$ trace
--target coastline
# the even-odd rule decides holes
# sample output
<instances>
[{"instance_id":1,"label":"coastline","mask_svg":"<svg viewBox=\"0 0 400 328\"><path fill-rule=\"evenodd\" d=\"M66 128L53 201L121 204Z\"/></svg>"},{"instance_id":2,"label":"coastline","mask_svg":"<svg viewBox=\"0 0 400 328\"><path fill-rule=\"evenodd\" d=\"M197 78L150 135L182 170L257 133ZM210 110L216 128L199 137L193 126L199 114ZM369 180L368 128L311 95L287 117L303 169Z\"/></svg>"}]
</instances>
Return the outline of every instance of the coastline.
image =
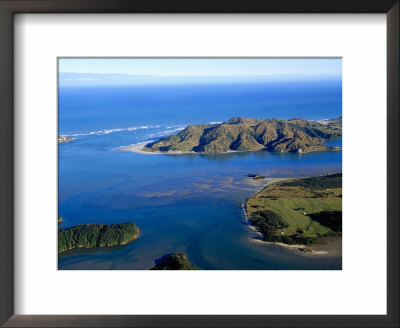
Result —
<instances>
[{"instance_id":1,"label":"coastline","mask_svg":"<svg viewBox=\"0 0 400 328\"><path fill-rule=\"evenodd\" d=\"M120 151L127 151L141 154L152 155L176 155L195 154L212 154L214 153L209 153L190 151L168 151L164 152L158 151L144 151L142 150L145 145L151 142L152 141L146 141L148 142L143 142L126 146L122 146L117 148L116 149ZM250 151L225 151L227 152L222 152L217 154L233 153L248 152L252 152Z\"/></svg>"},{"instance_id":2,"label":"coastline","mask_svg":"<svg viewBox=\"0 0 400 328\"><path fill-rule=\"evenodd\" d=\"M136 236L135 236L120 244L114 246L122 245L125 245L130 243L136 240L140 235L140 230L137 226L137 232Z\"/></svg>"},{"instance_id":3,"label":"coastline","mask_svg":"<svg viewBox=\"0 0 400 328\"><path fill-rule=\"evenodd\" d=\"M306 256L309 255L342 256L341 255L342 236L324 237L320 239L318 244L312 245L307 245L299 244L291 245L279 242L274 242L264 241L264 237L260 231L252 224L249 218L247 210L247 201L251 198L259 193L272 183L279 181L298 179L303 177L294 178L277 178L270 181L259 190L252 195L248 198L242 203L242 208L246 224L250 229L259 236L256 238L252 238L252 242L258 243L266 245L275 245L279 247L283 247L289 249L294 249L300 251L300 255Z\"/></svg>"},{"instance_id":4,"label":"coastline","mask_svg":"<svg viewBox=\"0 0 400 328\"><path fill-rule=\"evenodd\" d=\"M264 185L257 191L249 197L241 204L244 215L245 221L247 225L253 232L257 233L257 234L259 238L257 239L252 239L255 241L259 241L265 244L281 244L279 243L269 242L265 242L263 239L264 237L260 231L252 224L249 218L247 210L247 202L248 200L262 191L268 186L273 183L280 181L296 179L297 178L267 178L266 184ZM282 243L282 245L288 246L292 246L291 245L287 245Z\"/></svg>"},{"instance_id":5,"label":"coastline","mask_svg":"<svg viewBox=\"0 0 400 328\"><path fill-rule=\"evenodd\" d=\"M158 152L150 152L144 151L142 150L145 145L149 143L150 142L143 142L139 143L126 146L117 147L116 149L120 151L125 151L137 153L141 154L154 155L162 154L161 152L157 153Z\"/></svg>"},{"instance_id":6,"label":"coastline","mask_svg":"<svg viewBox=\"0 0 400 328\"><path fill-rule=\"evenodd\" d=\"M122 243L113 245L99 246L86 247L82 246L75 247L66 249L66 250L59 252L58 253L58 254L62 254L69 251L78 250L76 249L83 250L100 249L107 249L126 245L135 241L140 235L140 230L137 226L137 234L133 237Z\"/></svg>"},{"instance_id":7,"label":"coastline","mask_svg":"<svg viewBox=\"0 0 400 328\"><path fill-rule=\"evenodd\" d=\"M184 151L171 151L171 150L163 152L161 151L144 151L143 149L145 145L152 141L145 141L147 142L142 142L125 146L121 146L116 148L117 150L122 151L134 152L134 153L150 155L174 155L197 154L222 154L235 153L254 152L258 152L253 150L239 151L232 150L223 152L213 153L206 152ZM303 152L298 152L298 154L303 154L319 152L334 151L338 151L342 150L341 147L331 147L327 150L314 150ZM260 151L267 151L262 149Z\"/></svg>"},{"instance_id":8,"label":"coastline","mask_svg":"<svg viewBox=\"0 0 400 328\"><path fill-rule=\"evenodd\" d=\"M267 245L275 245L279 247L301 251L300 255L306 256L309 255L313 256L316 255L331 257L341 256L341 248L342 236L334 236L332 237L322 237L318 244L312 245L292 245L276 242L267 242L260 239L253 239L253 242L257 243L261 243Z\"/></svg>"}]
</instances>

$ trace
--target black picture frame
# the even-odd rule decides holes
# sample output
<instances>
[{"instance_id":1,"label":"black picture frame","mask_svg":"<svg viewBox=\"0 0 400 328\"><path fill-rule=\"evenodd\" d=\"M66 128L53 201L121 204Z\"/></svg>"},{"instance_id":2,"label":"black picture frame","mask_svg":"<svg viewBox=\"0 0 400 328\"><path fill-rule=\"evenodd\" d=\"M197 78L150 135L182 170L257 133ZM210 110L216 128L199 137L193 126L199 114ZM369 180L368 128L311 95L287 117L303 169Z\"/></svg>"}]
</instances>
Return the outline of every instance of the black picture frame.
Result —
<instances>
[{"instance_id":1,"label":"black picture frame","mask_svg":"<svg viewBox=\"0 0 400 328\"><path fill-rule=\"evenodd\" d=\"M0 0L0 190L0 324L6 327L238 327L399 327L399 163L400 135L399 126L399 0L196 0L52 0ZM13 19L15 13L385 13L387 18L387 315L292 315L288 316L276 315L241 315L237 316L221 315L206 316L198 315L191 316L185 315L131 315L104 316L92 315L14 315L13 278L13 221L14 209L13 196L14 190L13 133Z\"/></svg>"}]
</instances>

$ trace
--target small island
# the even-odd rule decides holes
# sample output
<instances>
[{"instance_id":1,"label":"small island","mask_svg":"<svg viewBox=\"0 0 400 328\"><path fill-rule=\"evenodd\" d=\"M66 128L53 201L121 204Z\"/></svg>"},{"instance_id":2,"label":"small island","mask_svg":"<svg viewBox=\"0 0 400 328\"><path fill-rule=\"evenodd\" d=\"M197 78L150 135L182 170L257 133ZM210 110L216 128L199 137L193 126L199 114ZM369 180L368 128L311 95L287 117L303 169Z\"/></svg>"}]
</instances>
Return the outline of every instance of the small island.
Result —
<instances>
[{"instance_id":1,"label":"small island","mask_svg":"<svg viewBox=\"0 0 400 328\"><path fill-rule=\"evenodd\" d=\"M183 253L179 252L179 253L168 254L164 256L160 259L156 261L156 265L149 270L197 270L197 268L192 265L188 260L186 255Z\"/></svg>"},{"instance_id":2,"label":"small island","mask_svg":"<svg viewBox=\"0 0 400 328\"><path fill-rule=\"evenodd\" d=\"M313 245L319 242L321 238L341 235L342 231L342 173L324 176L280 181L272 183L256 194L248 199L244 205L246 217L262 235L264 241L280 243L291 245Z\"/></svg>"},{"instance_id":3,"label":"small island","mask_svg":"<svg viewBox=\"0 0 400 328\"><path fill-rule=\"evenodd\" d=\"M76 248L81 248L104 247L109 246L124 245L137 239L139 232L138 226L131 222L126 222L128 223L105 225L107 224L84 224L65 229L60 229L58 232L58 253Z\"/></svg>"},{"instance_id":4,"label":"small island","mask_svg":"<svg viewBox=\"0 0 400 328\"><path fill-rule=\"evenodd\" d=\"M320 151L329 151L340 150L340 147L330 147L324 144L326 140L334 140L342 137L342 118L325 121L309 121L302 119L283 120L279 119L259 119L235 117L221 124L210 124L190 125L185 129L178 133L147 144L140 150L144 152L175 153L215 153L257 151L262 150L281 153L289 152L304 153ZM130 150L127 146L125 150Z\"/></svg>"},{"instance_id":5,"label":"small island","mask_svg":"<svg viewBox=\"0 0 400 328\"><path fill-rule=\"evenodd\" d=\"M263 179L267 178L266 177L258 174L253 174L249 173L248 176L250 178L252 178L256 180Z\"/></svg>"},{"instance_id":6,"label":"small island","mask_svg":"<svg viewBox=\"0 0 400 328\"><path fill-rule=\"evenodd\" d=\"M58 143L64 143L69 142L74 140L76 139L72 137L62 136L58 136Z\"/></svg>"}]
</instances>

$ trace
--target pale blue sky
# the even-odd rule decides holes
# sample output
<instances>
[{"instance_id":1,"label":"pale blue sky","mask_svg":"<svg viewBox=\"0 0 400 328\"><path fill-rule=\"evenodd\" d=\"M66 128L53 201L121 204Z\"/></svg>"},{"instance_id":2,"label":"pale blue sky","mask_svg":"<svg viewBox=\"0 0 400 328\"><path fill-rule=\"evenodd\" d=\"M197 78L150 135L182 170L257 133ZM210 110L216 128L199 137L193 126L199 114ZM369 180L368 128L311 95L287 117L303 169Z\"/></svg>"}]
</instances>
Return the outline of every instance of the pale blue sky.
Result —
<instances>
[{"instance_id":1,"label":"pale blue sky","mask_svg":"<svg viewBox=\"0 0 400 328\"><path fill-rule=\"evenodd\" d=\"M205 59L195 58L193 59L185 58L76 58L59 58L59 72L82 73L113 74L149 75L166 76L246 76L269 75L328 75L341 76L342 73L341 58L278 58L256 58L224 59L210 58Z\"/></svg>"}]
</instances>

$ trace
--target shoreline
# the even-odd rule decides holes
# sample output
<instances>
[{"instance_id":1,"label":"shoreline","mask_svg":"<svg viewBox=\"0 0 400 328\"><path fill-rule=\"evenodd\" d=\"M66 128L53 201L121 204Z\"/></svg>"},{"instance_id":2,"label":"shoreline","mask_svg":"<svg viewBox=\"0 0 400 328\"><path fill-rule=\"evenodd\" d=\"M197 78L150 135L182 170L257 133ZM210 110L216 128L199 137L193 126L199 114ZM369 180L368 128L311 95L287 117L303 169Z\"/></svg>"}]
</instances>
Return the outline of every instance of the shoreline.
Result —
<instances>
[{"instance_id":1,"label":"shoreline","mask_svg":"<svg viewBox=\"0 0 400 328\"><path fill-rule=\"evenodd\" d=\"M98 248L99 249L106 249L121 246L123 246L133 242L140 237L140 230L141 229L137 228L138 232L136 236L133 237L122 243L113 245L97 246L87 247L81 246L70 248L60 252L58 252L58 254L62 254L69 251L78 250L90 250Z\"/></svg>"},{"instance_id":2,"label":"shoreline","mask_svg":"<svg viewBox=\"0 0 400 328\"><path fill-rule=\"evenodd\" d=\"M253 239L253 242L262 244L267 245L274 245L288 249L297 250L302 252L299 254L305 256L310 255L312 256L317 255L331 257L341 256L341 247L339 247L341 243L342 236L334 236L330 237L322 237L318 244L312 245L304 245L300 244L296 245L291 245L278 242L269 242L259 239Z\"/></svg>"},{"instance_id":3,"label":"shoreline","mask_svg":"<svg viewBox=\"0 0 400 328\"><path fill-rule=\"evenodd\" d=\"M141 154L154 155L163 154L160 152L161 153L142 151L144 150L142 150L145 145L149 143L150 142L143 142L139 143L126 146L122 146L115 148L116 150L121 151L125 151L137 153Z\"/></svg>"},{"instance_id":4,"label":"shoreline","mask_svg":"<svg viewBox=\"0 0 400 328\"><path fill-rule=\"evenodd\" d=\"M120 244L114 246L122 245L125 245L130 243L136 240L140 235L140 230L137 226L137 232L136 236L135 236Z\"/></svg>"},{"instance_id":5,"label":"shoreline","mask_svg":"<svg viewBox=\"0 0 400 328\"><path fill-rule=\"evenodd\" d=\"M187 151L168 151L164 152L158 151L143 151L143 147L147 144L151 142L152 141L146 141L148 142L143 142L126 146L117 147L116 149L120 151L127 151L141 154L152 155L175 155L196 154L201 154L205 155L212 154L221 154L234 153L249 152L253 152L251 151L229 151L217 153L207 153L203 152Z\"/></svg>"},{"instance_id":6,"label":"shoreline","mask_svg":"<svg viewBox=\"0 0 400 328\"><path fill-rule=\"evenodd\" d=\"M255 241L259 241L265 244L279 244L277 243L271 242L267 242L263 241L264 237L260 231L252 224L249 218L247 210L247 202L248 200L262 191L268 186L273 183L280 181L296 179L297 178L266 178L269 179L267 183L256 192L246 199L245 200L241 205L246 223L249 228L258 235L259 239L252 239ZM282 243L282 245L289 246L291 245L287 245Z\"/></svg>"},{"instance_id":7,"label":"shoreline","mask_svg":"<svg viewBox=\"0 0 400 328\"><path fill-rule=\"evenodd\" d=\"M266 151L270 153L275 153L264 149L259 150L255 151L251 150L243 151L237 151L233 150L229 151L215 153L207 152L183 151L168 151L164 152L160 151L144 151L143 148L145 145L150 143L153 141L145 141L147 142L142 142L125 146L121 146L114 149L121 151L126 151L140 154L153 155L176 155L195 154L210 155L218 154L241 153L246 153L251 152L255 153L259 151ZM319 152L340 151L343 149L340 147L331 147L327 150L319 150L303 152L296 152L299 154L303 154ZM283 152L286 153L291 153L289 152Z\"/></svg>"},{"instance_id":8,"label":"shoreline","mask_svg":"<svg viewBox=\"0 0 400 328\"><path fill-rule=\"evenodd\" d=\"M247 211L247 201L252 197L256 195L266 188L266 187L275 182L280 181L298 179L303 178L301 177L294 178L277 178L272 181L270 181L258 191L246 199L242 204L242 208L246 224L250 229L258 235L258 238L251 238L252 242L259 243L265 245L275 245L279 247L283 247L289 249L295 249L301 252L300 256L301 255L305 256L310 255L339 256L339 248L340 248L340 257L341 255L341 242L342 236L321 237L318 244L310 245L297 244L293 245L283 243L279 242L274 242L264 241L264 237L262 233L252 224ZM340 247L334 248L336 249L331 249L332 243L338 242L340 239Z\"/></svg>"}]
</instances>

